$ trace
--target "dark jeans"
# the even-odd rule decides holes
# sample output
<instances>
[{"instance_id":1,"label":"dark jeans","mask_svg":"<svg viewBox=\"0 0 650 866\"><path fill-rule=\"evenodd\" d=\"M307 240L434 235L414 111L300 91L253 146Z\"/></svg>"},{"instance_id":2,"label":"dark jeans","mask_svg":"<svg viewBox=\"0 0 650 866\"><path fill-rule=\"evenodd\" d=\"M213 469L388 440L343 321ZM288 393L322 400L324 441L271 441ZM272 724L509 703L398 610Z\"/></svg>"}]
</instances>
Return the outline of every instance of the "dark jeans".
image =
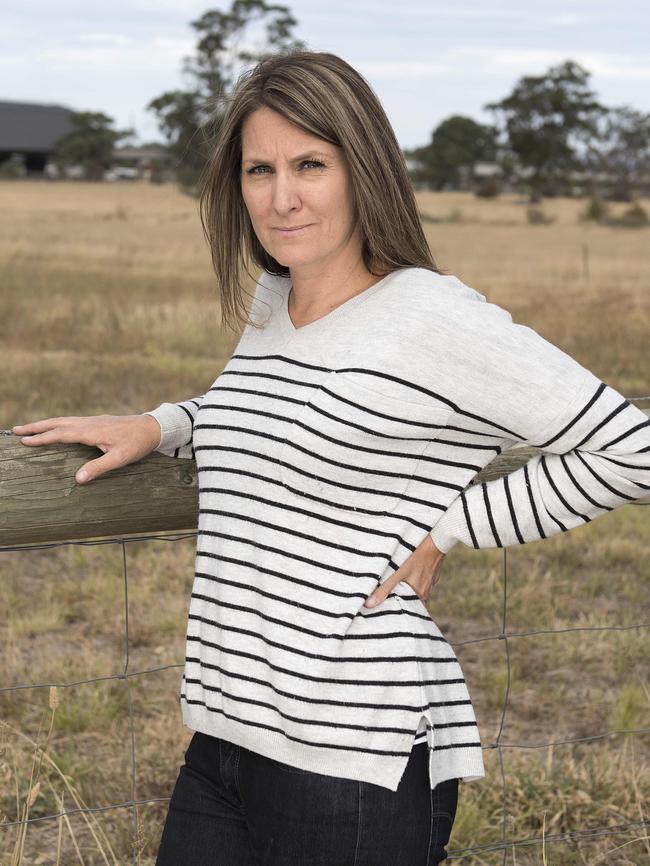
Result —
<instances>
[{"instance_id":1,"label":"dark jeans","mask_svg":"<svg viewBox=\"0 0 650 866\"><path fill-rule=\"evenodd\" d=\"M224 740L195 732L189 745L172 794L155 866L406 866L434 866L447 858L446 849L457 808L458 779L445 780L431 790L428 773L428 751L425 743L414 746L397 792L379 785L305 771L268 758Z\"/></svg>"}]
</instances>

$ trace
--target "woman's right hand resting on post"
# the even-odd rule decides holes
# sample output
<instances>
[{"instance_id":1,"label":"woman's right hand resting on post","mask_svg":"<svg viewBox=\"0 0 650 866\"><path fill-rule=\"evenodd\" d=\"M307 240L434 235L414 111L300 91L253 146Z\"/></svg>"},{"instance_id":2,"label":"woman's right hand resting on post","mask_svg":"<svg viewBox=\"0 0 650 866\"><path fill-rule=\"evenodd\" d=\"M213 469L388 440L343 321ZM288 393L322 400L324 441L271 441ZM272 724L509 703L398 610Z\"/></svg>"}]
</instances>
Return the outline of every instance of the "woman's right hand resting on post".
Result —
<instances>
[{"instance_id":1,"label":"woman's right hand resting on post","mask_svg":"<svg viewBox=\"0 0 650 866\"><path fill-rule=\"evenodd\" d=\"M120 416L104 414L104 415L77 417L73 416L49 418L11 427L12 432L21 437L22 444L39 446L60 443L78 443L98 447L105 455L84 463L74 475L78 484L86 483L113 469L130 464L146 456L158 446L162 430L157 420L151 415L128 415Z\"/></svg>"}]
</instances>

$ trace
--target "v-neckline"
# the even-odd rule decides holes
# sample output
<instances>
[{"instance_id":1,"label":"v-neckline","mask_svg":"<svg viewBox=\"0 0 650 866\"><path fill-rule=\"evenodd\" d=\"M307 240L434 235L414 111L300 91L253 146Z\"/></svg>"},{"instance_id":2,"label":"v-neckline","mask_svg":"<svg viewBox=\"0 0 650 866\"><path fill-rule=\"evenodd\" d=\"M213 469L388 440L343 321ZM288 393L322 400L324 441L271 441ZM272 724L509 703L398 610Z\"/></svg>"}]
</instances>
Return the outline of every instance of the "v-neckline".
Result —
<instances>
[{"instance_id":1,"label":"v-neckline","mask_svg":"<svg viewBox=\"0 0 650 866\"><path fill-rule=\"evenodd\" d=\"M284 327L291 335L298 335L308 330L311 332L319 326L323 326L335 318L366 300L388 280L401 270L401 268L387 274L377 282L343 302L326 314L303 325L296 327L291 318L288 307L291 284L290 279L287 279L287 285L281 302L281 316Z\"/></svg>"}]
</instances>

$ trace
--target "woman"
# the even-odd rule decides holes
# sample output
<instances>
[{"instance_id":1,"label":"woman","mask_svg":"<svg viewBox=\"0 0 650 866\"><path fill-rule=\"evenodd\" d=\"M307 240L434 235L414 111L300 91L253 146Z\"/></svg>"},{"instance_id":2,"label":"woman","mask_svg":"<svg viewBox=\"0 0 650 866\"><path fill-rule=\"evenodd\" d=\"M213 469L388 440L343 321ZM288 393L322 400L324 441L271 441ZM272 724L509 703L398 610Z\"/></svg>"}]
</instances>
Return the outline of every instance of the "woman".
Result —
<instances>
[{"instance_id":1,"label":"woman","mask_svg":"<svg viewBox=\"0 0 650 866\"><path fill-rule=\"evenodd\" d=\"M240 78L216 141L201 197L201 218L209 241L226 324L246 323L238 347L210 389L199 397L133 416L47 419L13 429L34 444L77 441L99 446L106 454L82 467L89 480L153 451L196 460L199 472L199 531L180 700L184 724L194 732L174 788L157 861L158 866L345 864L430 864L442 862L456 812L458 783L484 776L480 738L467 687L455 654L427 612L426 603L445 556L458 541L476 548L521 544L573 528L648 492L650 424L643 413L578 363L461 281L438 272L427 245L401 151L377 98L365 80L343 60L328 53L298 52L266 59ZM506 478L468 487L471 480L493 457L519 441L545 450ZM244 318L242 267L250 260L261 270L248 318Z\"/></svg>"}]
</instances>

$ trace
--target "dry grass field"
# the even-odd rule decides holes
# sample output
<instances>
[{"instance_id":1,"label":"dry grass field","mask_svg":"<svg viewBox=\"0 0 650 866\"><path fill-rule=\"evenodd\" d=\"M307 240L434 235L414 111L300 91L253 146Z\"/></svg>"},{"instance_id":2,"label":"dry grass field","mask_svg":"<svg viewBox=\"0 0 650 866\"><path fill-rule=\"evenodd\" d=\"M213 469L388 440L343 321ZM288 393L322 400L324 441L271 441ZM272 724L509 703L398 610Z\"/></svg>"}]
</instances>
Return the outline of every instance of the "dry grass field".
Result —
<instances>
[{"instance_id":1,"label":"dry grass field","mask_svg":"<svg viewBox=\"0 0 650 866\"><path fill-rule=\"evenodd\" d=\"M457 650L474 702L485 746L499 741L504 749L485 749L487 778L463 785L450 851L513 840L545 837L545 843L510 846L506 861L514 866L635 866L650 863L650 837L647 826L601 835L589 831L650 820L649 734L617 733L649 727L648 629L626 628L650 620L650 508L629 506L564 535L503 551L453 548L431 601L430 613ZM222 332L196 202L170 187L139 184L5 182L0 185L0 337L4 370L0 404L0 428L54 415L127 414L204 393L236 345L236 336ZM525 202L511 195L489 202L461 193L418 193L421 212L438 267L456 275L546 337L627 396L650 395L650 229L617 229L580 222L584 201L548 200L542 208L556 219L547 225L528 225ZM0 689L25 684L69 683L111 676L124 670L124 591L122 549L118 544L61 546L37 551L0 551ZM28 816L37 818L80 806L103 808L131 799L131 738L125 681L101 680L59 689L52 709L48 687L0 690L0 821L12 822L22 813L36 753L40 786L32 796ZM193 540L143 541L126 545L129 585L130 671L178 665L183 656L184 629L193 573ZM121 807L4 829L0 835L0 865L45 864L130 864L132 853L132 812ZM136 753L136 796L142 800L168 797L191 733L182 727L176 698L181 670L171 667L130 679ZM137 857L141 866L153 864L167 803L141 805ZM454 860L472 866L504 863L503 851L486 851ZM507 568L506 631L540 634L481 641L502 632L504 560ZM609 734L577 745L560 741Z\"/></svg>"}]
</instances>

